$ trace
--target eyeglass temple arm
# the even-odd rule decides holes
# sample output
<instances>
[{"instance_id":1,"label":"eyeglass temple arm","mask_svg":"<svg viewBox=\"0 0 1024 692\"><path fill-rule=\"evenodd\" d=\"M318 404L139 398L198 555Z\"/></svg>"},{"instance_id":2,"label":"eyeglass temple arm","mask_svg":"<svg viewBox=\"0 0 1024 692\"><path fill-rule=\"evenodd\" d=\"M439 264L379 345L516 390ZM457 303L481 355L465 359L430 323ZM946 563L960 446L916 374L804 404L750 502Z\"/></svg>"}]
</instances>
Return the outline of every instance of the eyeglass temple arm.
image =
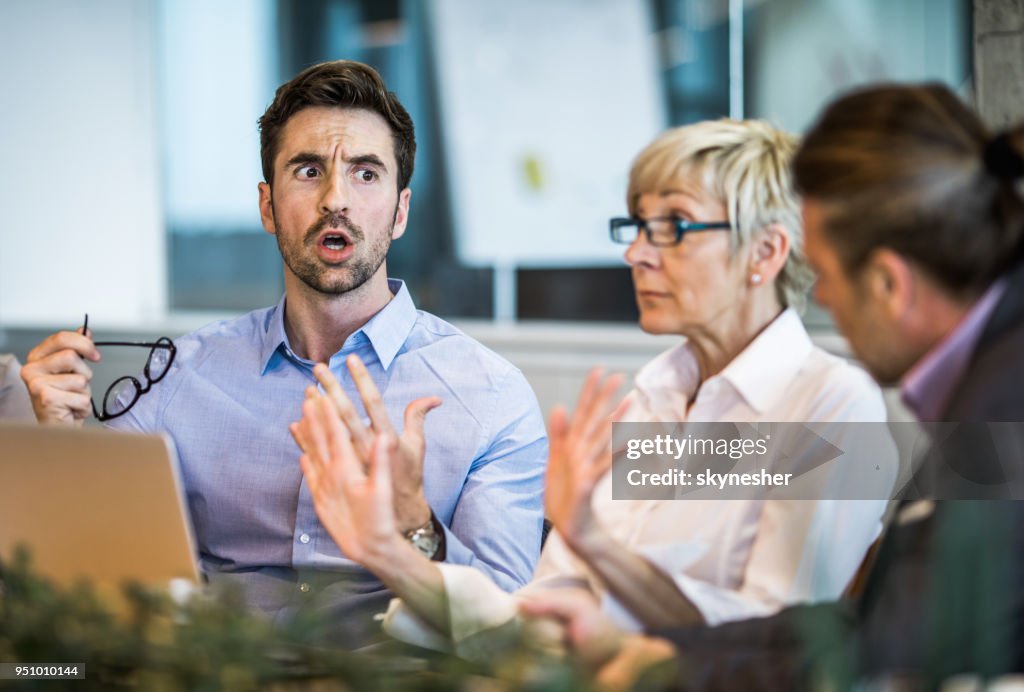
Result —
<instances>
[{"instance_id":1,"label":"eyeglass temple arm","mask_svg":"<svg viewBox=\"0 0 1024 692\"><path fill-rule=\"evenodd\" d=\"M173 343L145 342L133 342L111 341L100 341L93 344L96 346L134 346L154 348L163 348L170 349L175 348Z\"/></svg>"}]
</instances>

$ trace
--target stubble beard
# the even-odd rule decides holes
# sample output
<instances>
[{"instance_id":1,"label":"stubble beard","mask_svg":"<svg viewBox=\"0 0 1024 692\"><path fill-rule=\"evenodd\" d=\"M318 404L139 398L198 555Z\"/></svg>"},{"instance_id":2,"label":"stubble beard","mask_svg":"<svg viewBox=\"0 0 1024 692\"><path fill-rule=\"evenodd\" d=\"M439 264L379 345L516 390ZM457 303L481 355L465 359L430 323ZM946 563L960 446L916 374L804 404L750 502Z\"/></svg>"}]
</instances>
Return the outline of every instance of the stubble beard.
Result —
<instances>
[{"instance_id":1,"label":"stubble beard","mask_svg":"<svg viewBox=\"0 0 1024 692\"><path fill-rule=\"evenodd\" d=\"M370 246L364 246L366 233L342 214L328 214L323 216L308 229L299 243L285 243L280 232L275 235L281 256L288 269L306 285L321 294L335 296L345 294L360 288L377 272L385 260L390 247L397 211L397 204L387 231L374 240ZM327 228L344 228L357 248L355 253L342 265L326 265L315 255L319 235ZM274 212L275 227L280 228ZM359 250L365 247L365 251L360 257Z\"/></svg>"}]
</instances>

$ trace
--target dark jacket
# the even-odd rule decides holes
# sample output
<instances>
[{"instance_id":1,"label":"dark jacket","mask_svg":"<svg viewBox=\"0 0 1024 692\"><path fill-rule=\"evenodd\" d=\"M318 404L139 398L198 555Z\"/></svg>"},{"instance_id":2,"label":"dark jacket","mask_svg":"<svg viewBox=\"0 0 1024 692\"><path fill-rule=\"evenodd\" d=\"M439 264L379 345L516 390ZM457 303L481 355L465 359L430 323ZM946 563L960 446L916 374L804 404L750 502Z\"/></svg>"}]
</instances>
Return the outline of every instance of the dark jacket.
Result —
<instances>
[{"instance_id":1,"label":"dark jacket","mask_svg":"<svg viewBox=\"0 0 1024 692\"><path fill-rule=\"evenodd\" d=\"M826 678L841 690L859 679L909 675L928 688L956 673L971 671L987 676L1024 670L1024 502L1005 500L937 500L931 513L915 513L906 501L887 532L861 598L854 601L787 608L775 616L723 625L651 632L675 642L680 652L671 686L678 689L795 689L816 687ZM948 421L991 422L1024 422L1024 264L1006 276L1008 287L983 330L964 376L955 388L944 418ZM1002 428L1023 455L1007 465L1005 452L998 460L982 426L963 425L962 434L942 442L942 460L930 455L923 466L933 473L926 486L933 490L958 469L999 477L1004 498L1024 498L1024 424Z\"/></svg>"}]
</instances>

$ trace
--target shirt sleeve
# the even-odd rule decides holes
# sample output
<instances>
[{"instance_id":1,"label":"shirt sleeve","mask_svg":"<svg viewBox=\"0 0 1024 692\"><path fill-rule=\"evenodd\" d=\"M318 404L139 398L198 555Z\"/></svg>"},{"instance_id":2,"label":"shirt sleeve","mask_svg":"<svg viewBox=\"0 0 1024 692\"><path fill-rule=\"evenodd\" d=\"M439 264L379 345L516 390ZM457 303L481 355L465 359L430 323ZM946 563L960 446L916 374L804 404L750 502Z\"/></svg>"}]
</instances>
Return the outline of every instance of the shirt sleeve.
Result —
<instances>
[{"instance_id":1,"label":"shirt sleeve","mask_svg":"<svg viewBox=\"0 0 1024 692\"><path fill-rule=\"evenodd\" d=\"M400 599L392 599L382 624L385 631L394 638L426 648L443 651L457 650L459 643L481 632L502 626L517 617L517 600L515 594L510 594L503 590L479 570L460 565L440 564L439 568L444 582L450 627L450 637L440 633Z\"/></svg>"},{"instance_id":2,"label":"shirt sleeve","mask_svg":"<svg viewBox=\"0 0 1024 692\"><path fill-rule=\"evenodd\" d=\"M543 522L543 487L548 448L543 420L534 393L520 371L511 369L496 392L488 445L483 454L475 460L466 479L450 523L445 529L446 562L476 567L507 592L517 589L530 579L539 556Z\"/></svg>"},{"instance_id":3,"label":"shirt sleeve","mask_svg":"<svg viewBox=\"0 0 1024 692\"><path fill-rule=\"evenodd\" d=\"M0 355L0 420L5 420L25 422L36 422L28 390L20 378L20 365L16 358L10 355Z\"/></svg>"}]
</instances>

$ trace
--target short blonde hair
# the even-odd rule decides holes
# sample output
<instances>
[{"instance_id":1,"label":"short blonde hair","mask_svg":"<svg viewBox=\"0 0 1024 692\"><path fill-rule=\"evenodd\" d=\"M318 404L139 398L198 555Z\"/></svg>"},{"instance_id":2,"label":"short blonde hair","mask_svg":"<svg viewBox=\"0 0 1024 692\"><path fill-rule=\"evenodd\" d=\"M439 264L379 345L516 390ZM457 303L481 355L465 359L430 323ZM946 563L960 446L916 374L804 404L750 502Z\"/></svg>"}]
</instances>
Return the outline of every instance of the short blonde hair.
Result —
<instances>
[{"instance_id":1,"label":"short blonde hair","mask_svg":"<svg viewBox=\"0 0 1024 692\"><path fill-rule=\"evenodd\" d=\"M789 232L790 254L776 281L776 290L780 304L802 310L814 277L805 259L799 200L794 190L790 169L791 160L798 146L798 139L762 121L721 119L674 128L662 134L638 155L631 169L627 194L627 204L630 214L635 216L639 195L657 192L669 188L672 182L681 178L692 178L702 181L705 191L719 199L726 207L731 229L732 249L734 253L751 241L757 232L774 222L782 226Z\"/></svg>"}]
</instances>

